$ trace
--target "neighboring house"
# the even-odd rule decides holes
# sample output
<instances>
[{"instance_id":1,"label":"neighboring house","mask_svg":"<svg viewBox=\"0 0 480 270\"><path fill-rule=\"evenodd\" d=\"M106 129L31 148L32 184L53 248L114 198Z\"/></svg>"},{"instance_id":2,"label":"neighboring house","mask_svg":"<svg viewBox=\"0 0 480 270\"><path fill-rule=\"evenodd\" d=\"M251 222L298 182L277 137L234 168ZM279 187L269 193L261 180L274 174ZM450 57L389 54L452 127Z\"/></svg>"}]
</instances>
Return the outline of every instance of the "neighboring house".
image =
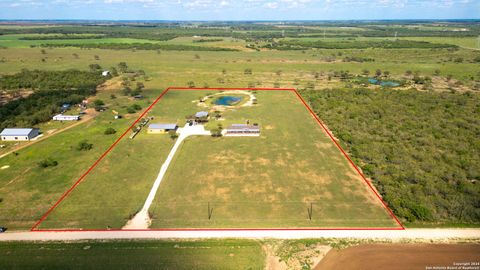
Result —
<instances>
[{"instance_id":1,"label":"neighboring house","mask_svg":"<svg viewBox=\"0 0 480 270\"><path fill-rule=\"evenodd\" d=\"M176 130L178 128L177 124L150 124L148 128L147 132L153 134L160 134L167 133L172 130Z\"/></svg>"},{"instance_id":2,"label":"neighboring house","mask_svg":"<svg viewBox=\"0 0 480 270\"><path fill-rule=\"evenodd\" d=\"M232 124L232 125L226 128L224 132L224 136L259 136L260 134L260 126L256 125L238 124Z\"/></svg>"},{"instance_id":3,"label":"neighboring house","mask_svg":"<svg viewBox=\"0 0 480 270\"><path fill-rule=\"evenodd\" d=\"M106 70L108 71L103 71L102 74L102 76L109 76L110 75L110 71Z\"/></svg>"},{"instance_id":4,"label":"neighboring house","mask_svg":"<svg viewBox=\"0 0 480 270\"><path fill-rule=\"evenodd\" d=\"M58 114L53 117L53 120L58 121L76 121L80 120L80 116L78 115L68 115Z\"/></svg>"},{"instance_id":5,"label":"neighboring house","mask_svg":"<svg viewBox=\"0 0 480 270\"><path fill-rule=\"evenodd\" d=\"M0 138L4 141L29 141L38 136L39 134L39 129L35 128L5 128L0 134Z\"/></svg>"}]
</instances>

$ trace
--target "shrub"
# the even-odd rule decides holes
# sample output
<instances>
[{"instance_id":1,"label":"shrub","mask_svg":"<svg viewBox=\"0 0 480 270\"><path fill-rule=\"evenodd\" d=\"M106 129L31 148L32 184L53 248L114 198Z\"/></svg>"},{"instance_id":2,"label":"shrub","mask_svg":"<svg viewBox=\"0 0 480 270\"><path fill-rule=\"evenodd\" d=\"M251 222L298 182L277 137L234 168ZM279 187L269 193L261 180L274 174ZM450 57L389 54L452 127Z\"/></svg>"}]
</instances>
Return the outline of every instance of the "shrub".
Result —
<instances>
[{"instance_id":1,"label":"shrub","mask_svg":"<svg viewBox=\"0 0 480 270\"><path fill-rule=\"evenodd\" d=\"M58 162L57 161L52 159L53 158L47 158L43 160L38 163L38 166L42 168L53 167L58 165Z\"/></svg>"},{"instance_id":2,"label":"shrub","mask_svg":"<svg viewBox=\"0 0 480 270\"><path fill-rule=\"evenodd\" d=\"M105 136L106 135L109 135L117 133L116 132L116 130L114 128L110 127L108 128L104 131Z\"/></svg>"},{"instance_id":3,"label":"shrub","mask_svg":"<svg viewBox=\"0 0 480 270\"><path fill-rule=\"evenodd\" d=\"M220 137L222 136L221 129L217 128L213 129L211 131L211 136L214 137Z\"/></svg>"},{"instance_id":4,"label":"shrub","mask_svg":"<svg viewBox=\"0 0 480 270\"><path fill-rule=\"evenodd\" d=\"M87 151L92 149L93 148L93 144L87 142L89 141L85 140L82 140L84 141L79 142L79 144L78 144L76 149L79 151Z\"/></svg>"},{"instance_id":5,"label":"shrub","mask_svg":"<svg viewBox=\"0 0 480 270\"><path fill-rule=\"evenodd\" d=\"M170 138L173 140L174 140L179 137L178 136L178 135L175 130L170 130L169 133Z\"/></svg>"}]
</instances>

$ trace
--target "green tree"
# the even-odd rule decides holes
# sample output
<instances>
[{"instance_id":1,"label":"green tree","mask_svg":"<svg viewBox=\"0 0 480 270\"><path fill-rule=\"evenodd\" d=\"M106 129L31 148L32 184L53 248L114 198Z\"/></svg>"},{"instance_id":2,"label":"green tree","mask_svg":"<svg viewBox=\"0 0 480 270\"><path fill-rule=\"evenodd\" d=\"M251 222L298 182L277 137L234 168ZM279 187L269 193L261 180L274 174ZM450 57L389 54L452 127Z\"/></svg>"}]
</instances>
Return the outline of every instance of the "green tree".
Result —
<instances>
[{"instance_id":1,"label":"green tree","mask_svg":"<svg viewBox=\"0 0 480 270\"><path fill-rule=\"evenodd\" d=\"M119 72L122 73L126 73L128 70L128 66L126 62L120 62L117 67L118 67Z\"/></svg>"},{"instance_id":2,"label":"green tree","mask_svg":"<svg viewBox=\"0 0 480 270\"><path fill-rule=\"evenodd\" d=\"M108 127L104 132L105 135L109 135L117 133L116 132L116 130L114 128L110 127Z\"/></svg>"},{"instance_id":3,"label":"green tree","mask_svg":"<svg viewBox=\"0 0 480 270\"><path fill-rule=\"evenodd\" d=\"M86 140L81 140L83 141L79 142L76 148L79 151L87 151L92 149L93 148L93 144L90 143Z\"/></svg>"}]
</instances>

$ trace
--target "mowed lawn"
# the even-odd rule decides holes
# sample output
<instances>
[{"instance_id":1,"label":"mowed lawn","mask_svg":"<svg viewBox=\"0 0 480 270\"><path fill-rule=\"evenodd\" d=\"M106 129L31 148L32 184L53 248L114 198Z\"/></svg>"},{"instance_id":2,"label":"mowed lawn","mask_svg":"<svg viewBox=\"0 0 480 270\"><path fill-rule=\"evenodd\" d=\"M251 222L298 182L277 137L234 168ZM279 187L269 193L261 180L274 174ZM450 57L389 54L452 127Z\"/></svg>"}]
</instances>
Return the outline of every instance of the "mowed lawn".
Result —
<instances>
[{"instance_id":1,"label":"mowed lawn","mask_svg":"<svg viewBox=\"0 0 480 270\"><path fill-rule=\"evenodd\" d=\"M171 241L120 241L98 242L93 241L64 243L56 242L0 242L0 269L119 269L203 269L207 270L218 269L245 269L256 270L264 269L265 261L265 256L260 243L249 240L228 240L186 241L179 242Z\"/></svg>"},{"instance_id":2,"label":"mowed lawn","mask_svg":"<svg viewBox=\"0 0 480 270\"><path fill-rule=\"evenodd\" d=\"M223 113L224 121L217 121L225 126L230 123L243 123L248 119L261 125L262 136L258 137L193 137L186 139L176 155L161 185L150 211L153 217L152 228L189 227L237 227L241 228L260 227L393 227L397 226L379 201L316 122L292 91L257 91L256 95L258 99L258 105L227 110ZM190 91L176 91L171 96L167 95L157 106L167 111L174 97L190 96L191 100L201 94ZM312 220L309 219L307 209L312 204ZM184 106L191 106L191 101ZM211 213L210 220L209 215L209 204Z\"/></svg>"}]
</instances>

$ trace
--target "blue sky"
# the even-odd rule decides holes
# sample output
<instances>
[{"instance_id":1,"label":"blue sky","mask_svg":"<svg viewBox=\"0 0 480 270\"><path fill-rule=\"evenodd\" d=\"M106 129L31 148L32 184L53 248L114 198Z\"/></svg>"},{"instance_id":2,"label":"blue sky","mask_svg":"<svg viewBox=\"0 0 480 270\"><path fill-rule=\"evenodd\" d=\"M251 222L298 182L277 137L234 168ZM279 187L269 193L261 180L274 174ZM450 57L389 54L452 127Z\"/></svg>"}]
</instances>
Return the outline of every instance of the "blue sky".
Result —
<instances>
[{"instance_id":1,"label":"blue sky","mask_svg":"<svg viewBox=\"0 0 480 270\"><path fill-rule=\"evenodd\" d=\"M116 20L337 20L362 19L480 19L480 0L245 0L241 1L235 0L0 0L0 19L93 19Z\"/></svg>"}]
</instances>

